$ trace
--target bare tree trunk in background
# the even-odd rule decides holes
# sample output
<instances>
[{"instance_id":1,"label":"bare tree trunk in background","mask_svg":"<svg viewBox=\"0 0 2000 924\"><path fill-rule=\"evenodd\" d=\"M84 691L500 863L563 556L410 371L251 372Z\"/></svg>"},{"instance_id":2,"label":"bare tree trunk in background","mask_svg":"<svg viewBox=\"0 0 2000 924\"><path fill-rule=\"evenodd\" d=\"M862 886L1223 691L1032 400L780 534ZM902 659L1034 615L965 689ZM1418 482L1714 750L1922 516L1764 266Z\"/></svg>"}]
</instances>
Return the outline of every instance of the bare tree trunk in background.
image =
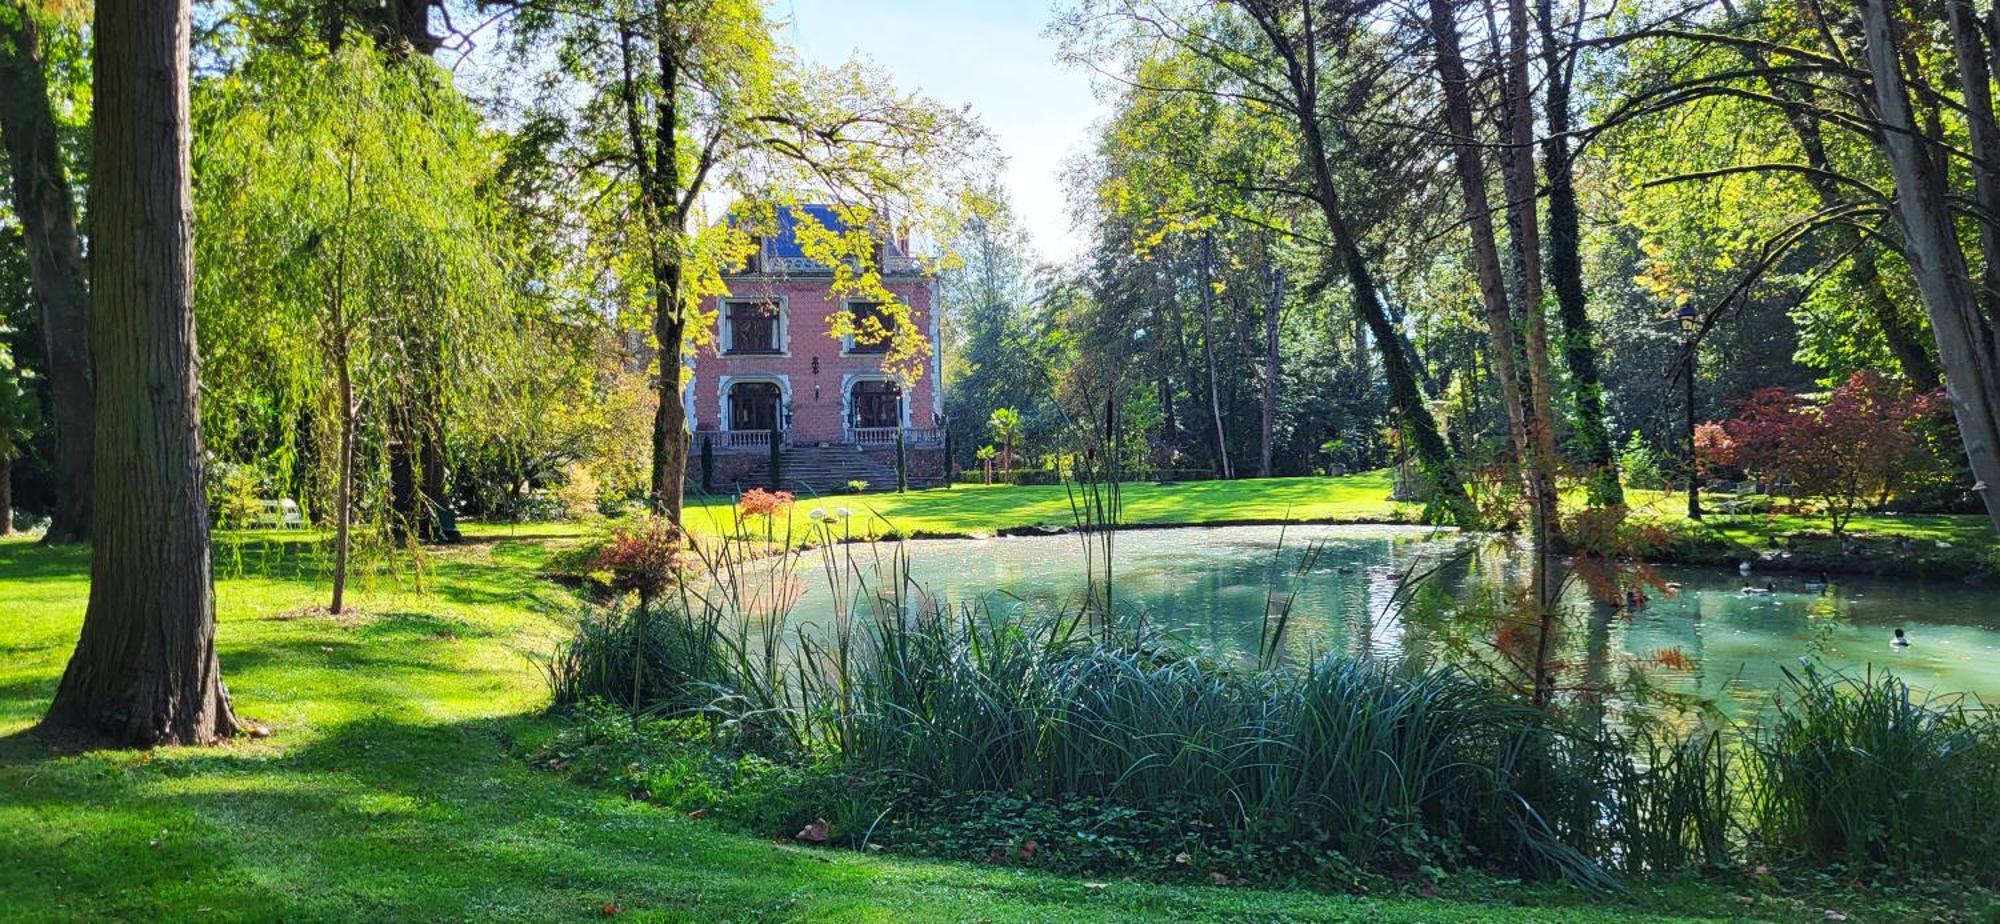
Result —
<instances>
[{"instance_id":1,"label":"bare tree trunk in background","mask_svg":"<svg viewBox=\"0 0 2000 924\"><path fill-rule=\"evenodd\" d=\"M1898 54L1890 0L1860 0L1867 64L1873 78L1873 99L1884 129L1881 142L1892 168L1897 193L1894 214L1907 242L1907 257L1932 328L1951 403L1978 492L1996 529L2000 531L2000 357L1988 319L1980 312L1964 253L1960 248L1935 165L1917 131Z\"/></svg>"},{"instance_id":2,"label":"bare tree trunk in background","mask_svg":"<svg viewBox=\"0 0 2000 924\"><path fill-rule=\"evenodd\" d=\"M348 227L355 203L355 163L350 149L344 163L345 199L339 229L333 280L327 289L329 297L329 318L326 333L327 359L333 367L338 405L335 507L335 559L329 610L334 616L344 612L344 595L351 555L353 498L354 436L356 413L352 377L350 336L347 305Z\"/></svg>"},{"instance_id":3,"label":"bare tree trunk in background","mask_svg":"<svg viewBox=\"0 0 2000 924\"><path fill-rule=\"evenodd\" d=\"M56 124L45 78L39 31L32 15L17 3L0 19L0 141L4 141L11 172L14 212L21 224L29 263L30 284L42 321L54 446L55 506L45 540L54 543L80 542L90 538L93 453L93 374L87 329L88 297L72 194L58 144Z\"/></svg>"},{"instance_id":4,"label":"bare tree trunk in background","mask_svg":"<svg viewBox=\"0 0 2000 924\"><path fill-rule=\"evenodd\" d=\"M1528 460L1534 474L1538 503L1553 503L1556 454L1552 407L1552 378L1543 295L1534 136L1535 127L1530 79L1527 0L1508 0L1508 49L1504 83L1502 171L1508 195L1508 220L1516 289L1514 303L1521 317L1526 360L1529 416L1526 422L1532 453Z\"/></svg>"},{"instance_id":5,"label":"bare tree trunk in background","mask_svg":"<svg viewBox=\"0 0 2000 924\"><path fill-rule=\"evenodd\" d=\"M1226 480L1233 479L1234 475L1228 452L1227 441L1221 407L1217 367L1214 345L1213 250L1212 232L1205 232L1200 247L1198 282L1203 324L1203 347L1207 372L1207 385L1214 437L1212 447L1215 454L1215 469L1218 476Z\"/></svg>"},{"instance_id":6,"label":"bare tree trunk in background","mask_svg":"<svg viewBox=\"0 0 2000 924\"><path fill-rule=\"evenodd\" d=\"M1389 317L1353 226L1348 221L1333 173L1329 150L1320 122L1318 39L1311 1L1298 6L1302 24L1296 34L1281 20L1282 12L1253 5L1243 7L1271 43L1282 64L1291 96L1287 102L1299 130L1300 154L1311 175L1312 195L1333 238L1329 258L1338 261L1347 275L1354 312L1376 343L1392 405L1406 431L1433 501L1448 520L1462 526L1477 526L1479 517L1423 393L1401 335Z\"/></svg>"},{"instance_id":7,"label":"bare tree trunk in background","mask_svg":"<svg viewBox=\"0 0 2000 924\"><path fill-rule=\"evenodd\" d=\"M1161 299L1155 314L1155 360L1157 368L1157 387L1163 414L1162 434L1158 464L1163 468L1170 468L1178 451L1180 435L1172 379L1180 333L1176 296L1165 267L1166 259L1163 253L1161 258L1154 261L1156 280L1161 291Z\"/></svg>"},{"instance_id":8,"label":"bare tree trunk in background","mask_svg":"<svg viewBox=\"0 0 2000 924\"><path fill-rule=\"evenodd\" d=\"M353 503L355 410L350 359L342 334L343 342L336 347L336 389L340 410L337 458L337 479L335 509L335 561L329 612L337 616L344 611L344 593L350 565ZM340 316L336 311L336 324Z\"/></svg>"},{"instance_id":9,"label":"bare tree trunk in background","mask_svg":"<svg viewBox=\"0 0 2000 924\"><path fill-rule=\"evenodd\" d=\"M1606 421L1605 395L1597 355L1596 335L1588 311L1580 236L1580 212L1574 182L1574 160L1568 136L1572 128L1571 91L1574 63L1558 31L1551 0L1539 0L1538 11L1543 48L1546 136L1542 139L1543 167L1549 198L1547 273L1555 295L1562 328L1563 355L1569 371L1577 421L1575 434L1590 474L1588 480L1591 503L1612 506L1625 504L1615 446Z\"/></svg>"},{"instance_id":10,"label":"bare tree trunk in background","mask_svg":"<svg viewBox=\"0 0 2000 924\"><path fill-rule=\"evenodd\" d=\"M1264 318L1264 364L1262 380L1260 429L1261 433L1260 477L1272 477L1275 449L1275 419L1277 410L1280 369L1279 337L1280 317L1285 289L1285 281L1282 269L1272 268L1270 276L1269 291Z\"/></svg>"},{"instance_id":11,"label":"bare tree trunk in background","mask_svg":"<svg viewBox=\"0 0 2000 924\"><path fill-rule=\"evenodd\" d=\"M198 401L198 357L193 314L189 86L190 0L99 0L94 10L93 247L90 335L98 354L96 440L104 467L119 477L95 479L90 595L81 635L41 727L45 734L135 747L209 743L231 736L242 727L232 710L215 650L215 617Z\"/></svg>"},{"instance_id":12,"label":"bare tree trunk in background","mask_svg":"<svg viewBox=\"0 0 2000 924\"><path fill-rule=\"evenodd\" d=\"M1443 90L1446 127L1450 135L1454 164L1465 203L1464 211L1473 247L1473 261L1489 334L1491 360L1516 453L1525 474L1533 449L1529 437L1519 361L1520 344L1514 328L1514 310L1509 300L1494 227L1482 146L1475 130L1469 78L1463 60L1459 33L1451 0L1430 0L1431 31L1435 42L1435 60Z\"/></svg>"},{"instance_id":13,"label":"bare tree trunk in background","mask_svg":"<svg viewBox=\"0 0 2000 924\"><path fill-rule=\"evenodd\" d=\"M11 487L12 468L13 460L11 455L0 453L0 536L12 535L13 529Z\"/></svg>"},{"instance_id":14,"label":"bare tree trunk in background","mask_svg":"<svg viewBox=\"0 0 2000 924\"><path fill-rule=\"evenodd\" d=\"M1531 592L1538 624L1532 695L1536 706L1548 707L1553 698L1553 677L1548 666L1554 645L1555 603L1549 563L1552 536L1557 530L1557 456L1552 408L1552 376L1542 290L1532 87L1529 77L1529 27L1528 0L1507 0L1507 46L1503 85L1501 165L1508 201L1509 238L1515 271L1515 303L1523 318L1529 411L1525 422L1531 449L1527 459L1532 510L1531 537Z\"/></svg>"},{"instance_id":15,"label":"bare tree trunk in background","mask_svg":"<svg viewBox=\"0 0 2000 924\"><path fill-rule=\"evenodd\" d=\"M1995 122L1989 65L1980 19L1969 0L1948 0L1946 7L1972 152L1979 161L1972 166L1976 202L1985 217L1977 222L1979 247L1983 261L1976 296L1989 323L2000 316L2000 223L2000 165L2000 128Z\"/></svg>"}]
</instances>

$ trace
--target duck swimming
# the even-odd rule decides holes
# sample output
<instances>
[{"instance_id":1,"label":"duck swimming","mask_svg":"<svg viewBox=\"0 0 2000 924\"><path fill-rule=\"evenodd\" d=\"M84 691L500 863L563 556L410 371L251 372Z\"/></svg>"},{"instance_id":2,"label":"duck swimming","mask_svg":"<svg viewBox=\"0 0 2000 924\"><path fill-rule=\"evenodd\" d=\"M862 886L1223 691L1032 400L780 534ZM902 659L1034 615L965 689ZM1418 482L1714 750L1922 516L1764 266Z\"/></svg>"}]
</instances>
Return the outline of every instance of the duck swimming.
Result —
<instances>
[{"instance_id":1,"label":"duck swimming","mask_svg":"<svg viewBox=\"0 0 2000 924\"><path fill-rule=\"evenodd\" d=\"M1820 592L1825 590L1829 585L1828 577L1825 571L1821 571L1817 578L1805 581L1803 586L1807 591L1814 592Z\"/></svg>"},{"instance_id":2,"label":"duck swimming","mask_svg":"<svg viewBox=\"0 0 2000 924\"><path fill-rule=\"evenodd\" d=\"M1742 589L1742 593L1749 595L1771 595L1775 593L1774 585L1768 584L1763 587L1758 587L1746 585Z\"/></svg>"},{"instance_id":3,"label":"duck swimming","mask_svg":"<svg viewBox=\"0 0 2000 924\"><path fill-rule=\"evenodd\" d=\"M1899 627L1894 630L1891 644L1895 647L1907 647L1911 644L1903 629Z\"/></svg>"}]
</instances>

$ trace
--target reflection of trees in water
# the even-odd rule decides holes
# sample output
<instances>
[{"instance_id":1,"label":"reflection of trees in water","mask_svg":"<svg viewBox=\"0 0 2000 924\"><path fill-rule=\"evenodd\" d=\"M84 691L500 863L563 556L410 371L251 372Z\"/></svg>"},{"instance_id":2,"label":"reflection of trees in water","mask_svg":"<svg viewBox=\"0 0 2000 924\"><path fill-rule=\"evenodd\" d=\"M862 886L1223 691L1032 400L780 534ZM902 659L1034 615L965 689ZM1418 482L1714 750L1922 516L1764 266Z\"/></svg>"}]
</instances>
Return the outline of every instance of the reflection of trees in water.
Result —
<instances>
[{"instance_id":1,"label":"reflection of trees in water","mask_svg":"<svg viewBox=\"0 0 2000 924\"><path fill-rule=\"evenodd\" d=\"M1293 666L1328 653L1431 667L1453 662L1492 679L1517 669L1494 650L1496 629L1526 584L1525 560L1511 542L1485 537L1437 539L1418 529L1392 537L1325 528L1270 529L1236 528L1211 531L1143 531L1120 537L1117 603L1119 620L1241 667L1256 664L1266 612L1290 603L1281 656ZM1852 669L1889 658L1887 635L1895 624L1918 627L1919 649L1893 657L1915 685L1984 691L2000 687L2000 671L1986 671L1978 661L1943 661L1942 632L1964 626L1968 654L1994 643L1991 599L1975 588L1849 579L1822 596L1802 591L1803 576L1758 575L1779 584L1777 596L1743 596L1736 573L1687 571L1668 575L1689 585L1678 597L1659 593L1637 614L1593 604L1581 585L1572 585L1562 601L1566 631L1556 649L1568 708L1615 725L1628 724L1635 711L1653 718L1710 702L1725 711L1761 710L1781 680L1779 671L1802 655ZM1083 593L1074 536L912 544L915 582L935 605L967 606L998 620L1076 610ZM748 611L770 612L798 603L791 623L824 622L831 605L818 567L807 567L755 590ZM862 549L854 550L871 586L890 579ZM1326 543L1310 567L1300 567L1311 543ZM1429 574L1412 588L1411 573ZM852 610L871 609L864 598Z\"/></svg>"}]
</instances>

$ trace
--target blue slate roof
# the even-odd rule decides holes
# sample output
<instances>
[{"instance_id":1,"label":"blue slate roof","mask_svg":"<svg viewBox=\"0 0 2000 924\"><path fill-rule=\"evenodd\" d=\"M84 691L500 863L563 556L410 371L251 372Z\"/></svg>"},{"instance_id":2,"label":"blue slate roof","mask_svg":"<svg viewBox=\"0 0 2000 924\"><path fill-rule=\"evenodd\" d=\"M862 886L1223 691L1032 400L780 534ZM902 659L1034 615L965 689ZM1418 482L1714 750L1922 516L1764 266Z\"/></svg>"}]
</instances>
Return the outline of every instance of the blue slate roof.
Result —
<instances>
[{"instance_id":1,"label":"blue slate roof","mask_svg":"<svg viewBox=\"0 0 2000 924\"><path fill-rule=\"evenodd\" d=\"M770 255L783 258L800 257L804 256L793 230L798 219L798 212L803 212L812 220L816 221L822 226L840 232L848 230L849 226L842 222L832 207L824 204L806 204L801 206L778 208L777 213L778 234L770 241Z\"/></svg>"}]
</instances>

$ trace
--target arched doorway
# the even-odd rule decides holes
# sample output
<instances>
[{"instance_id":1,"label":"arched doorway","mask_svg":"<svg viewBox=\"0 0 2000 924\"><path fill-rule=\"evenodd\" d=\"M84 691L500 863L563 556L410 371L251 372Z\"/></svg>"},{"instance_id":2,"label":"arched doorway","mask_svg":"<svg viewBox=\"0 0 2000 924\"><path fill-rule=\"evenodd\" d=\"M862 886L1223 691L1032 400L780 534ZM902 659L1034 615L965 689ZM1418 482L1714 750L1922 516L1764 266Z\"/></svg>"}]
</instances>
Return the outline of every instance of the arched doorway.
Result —
<instances>
[{"instance_id":1,"label":"arched doorway","mask_svg":"<svg viewBox=\"0 0 2000 924\"><path fill-rule=\"evenodd\" d=\"M776 431L782 429L782 389L778 383L767 381L742 381L731 384L728 391L729 403L728 425L731 431Z\"/></svg>"},{"instance_id":2,"label":"arched doorway","mask_svg":"<svg viewBox=\"0 0 2000 924\"><path fill-rule=\"evenodd\" d=\"M902 404L903 392L898 382L882 379L861 379L851 385L849 408L850 427L857 429L895 428L902 425Z\"/></svg>"}]
</instances>

